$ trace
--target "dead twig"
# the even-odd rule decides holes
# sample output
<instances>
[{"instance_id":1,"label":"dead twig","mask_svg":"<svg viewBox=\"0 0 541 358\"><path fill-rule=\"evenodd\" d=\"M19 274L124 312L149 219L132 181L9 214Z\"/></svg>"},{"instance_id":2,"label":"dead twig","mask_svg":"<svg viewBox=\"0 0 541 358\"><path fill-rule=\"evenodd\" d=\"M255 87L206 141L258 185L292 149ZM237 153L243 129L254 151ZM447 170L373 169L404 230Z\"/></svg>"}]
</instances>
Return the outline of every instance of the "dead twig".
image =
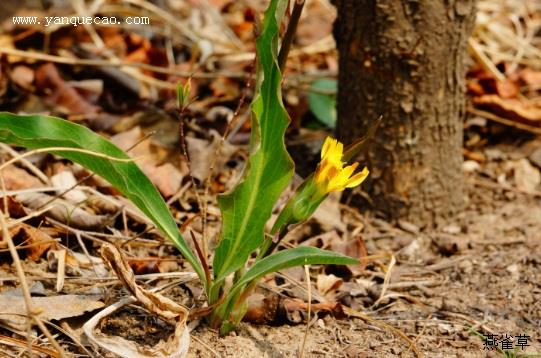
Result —
<instances>
[{"instance_id":1,"label":"dead twig","mask_svg":"<svg viewBox=\"0 0 541 358\"><path fill-rule=\"evenodd\" d=\"M28 348L27 342L20 339L15 338L2 335L0 335L0 343L4 345L21 348ZM34 351L47 355L54 358L59 357L59 354L55 351L36 345L32 344L30 348Z\"/></svg>"},{"instance_id":2,"label":"dead twig","mask_svg":"<svg viewBox=\"0 0 541 358\"><path fill-rule=\"evenodd\" d=\"M200 344L210 352L216 357L220 358L223 357L208 345L201 340L202 339L196 338L198 337L194 335L190 337L192 338L192 339Z\"/></svg>"},{"instance_id":3,"label":"dead twig","mask_svg":"<svg viewBox=\"0 0 541 358\"><path fill-rule=\"evenodd\" d=\"M78 66L107 67L132 67L157 73L174 75L182 77L189 77L203 79L213 79L218 77L239 78L245 78L248 74L244 72L218 71L211 73L196 73L189 71L184 71L177 69L156 66L143 63L133 62L117 61L110 59L105 60L87 59L83 59L60 56L38 53L3 47L4 48L0 48L0 53L31 59L64 64ZM176 84L170 84L175 88Z\"/></svg>"},{"instance_id":4,"label":"dead twig","mask_svg":"<svg viewBox=\"0 0 541 358\"><path fill-rule=\"evenodd\" d=\"M435 271L435 272L447 269L447 268L451 268L456 267L457 264L462 261L469 259L471 259L471 256L464 256L453 259L449 259L432 265L426 266L423 267L424 270L429 271Z\"/></svg>"},{"instance_id":5,"label":"dead twig","mask_svg":"<svg viewBox=\"0 0 541 358\"><path fill-rule=\"evenodd\" d=\"M300 358L304 358L305 352L305 347L311 321L310 319L311 315L312 303L312 294L311 283L310 278L309 265L305 265L304 268L307 285L308 300L307 321L305 331L301 345L299 351L299 356Z\"/></svg>"},{"instance_id":6,"label":"dead twig","mask_svg":"<svg viewBox=\"0 0 541 358\"><path fill-rule=\"evenodd\" d=\"M179 136L180 146L181 152L185 159L188 170L189 179L193 187L194 192L198 206L204 212L205 207L202 200L201 196L198 191L198 187L192 174L192 169L190 157L188 151L184 128L185 113L189 104L179 103ZM208 246L206 241L205 232L205 213L203 213L203 246L201 256L206 259L208 256Z\"/></svg>"},{"instance_id":7,"label":"dead twig","mask_svg":"<svg viewBox=\"0 0 541 358\"><path fill-rule=\"evenodd\" d=\"M468 113L470 113L504 125L512 127L532 133L537 135L541 135L541 129L530 125L518 122L498 116L492 113L475 108L469 105L466 109Z\"/></svg>"},{"instance_id":8,"label":"dead twig","mask_svg":"<svg viewBox=\"0 0 541 358\"><path fill-rule=\"evenodd\" d=\"M73 152L82 153L94 156L100 158L107 159L112 161L125 162L133 162L141 158L118 158L92 151L78 148L56 147L49 147L45 148L36 149L23 153L18 156L7 161L0 166L0 171L4 169L11 164L18 161L23 158L39 153L50 152Z\"/></svg>"},{"instance_id":9,"label":"dead twig","mask_svg":"<svg viewBox=\"0 0 541 358\"><path fill-rule=\"evenodd\" d=\"M477 178L472 178L467 180L474 185L490 189L497 190L503 190L532 196L537 197L541 197L541 191L532 191L521 189L508 185L497 183L490 181Z\"/></svg>"},{"instance_id":10,"label":"dead twig","mask_svg":"<svg viewBox=\"0 0 541 358\"><path fill-rule=\"evenodd\" d=\"M380 328L391 331L394 334L402 338L406 342L408 343L408 347L413 350L417 357L421 358L423 355L418 349L414 341L411 340L405 333L398 329L384 322L375 319L367 315L352 309L346 306L343 306L344 313L348 316L353 317L359 318L365 321L380 327Z\"/></svg>"},{"instance_id":11,"label":"dead twig","mask_svg":"<svg viewBox=\"0 0 541 358\"><path fill-rule=\"evenodd\" d=\"M27 159L21 158L20 160L21 164L38 177L43 183L47 185L51 185L51 181L50 180L42 171L29 161ZM6 152L13 157L18 157L19 153L6 144L2 143L0 143L0 148Z\"/></svg>"},{"instance_id":12,"label":"dead twig","mask_svg":"<svg viewBox=\"0 0 541 358\"><path fill-rule=\"evenodd\" d=\"M207 258L204 256L199 244L192 230L190 230L190 234L194 244L197 254L202 265L205 273L205 277L208 285L212 282L210 270L207 262Z\"/></svg>"},{"instance_id":13,"label":"dead twig","mask_svg":"<svg viewBox=\"0 0 541 358\"><path fill-rule=\"evenodd\" d=\"M394 255L391 255L391 260L387 269L381 291L380 296L374 303L370 308L376 307L386 296L385 295L390 283L392 270L394 267L396 263L396 259Z\"/></svg>"},{"instance_id":14,"label":"dead twig","mask_svg":"<svg viewBox=\"0 0 541 358\"><path fill-rule=\"evenodd\" d=\"M297 27L305 2L305 0L294 0L294 4L289 23L283 38L282 44L278 56L278 64L281 71L283 72L285 65L290 49Z\"/></svg>"},{"instance_id":15,"label":"dead twig","mask_svg":"<svg viewBox=\"0 0 541 358\"><path fill-rule=\"evenodd\" d=\"M51 344L56 350L61 358L66 357L66 355L63 349L55 339L39 317L41 310L34 308L31 297L30 292L23 268L16 248L13 242L10 234L7 228L7 225L4 217L4 213L0 213L0 224L2 228L2 232L4 241L7 242L17 273L23 294L27 311L29 322L34 322L48 339Z\"/></svg>"}]
</instances>

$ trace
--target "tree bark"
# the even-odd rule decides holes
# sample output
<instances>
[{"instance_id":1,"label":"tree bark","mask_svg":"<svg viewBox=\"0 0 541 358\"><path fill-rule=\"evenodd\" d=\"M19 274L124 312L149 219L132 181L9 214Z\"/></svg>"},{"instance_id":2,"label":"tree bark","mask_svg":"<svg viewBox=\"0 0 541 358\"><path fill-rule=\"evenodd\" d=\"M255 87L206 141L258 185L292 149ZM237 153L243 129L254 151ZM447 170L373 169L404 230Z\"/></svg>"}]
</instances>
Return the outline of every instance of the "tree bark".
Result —
<instances>
[{"instance_id":1,"label":"tree bark","mask_svg":"<svg viewBox=\"0 0 541 358\"><path fill-rule=\"evenodd\" d=\"M462 149L464 105L464 91L466 44L473 27L475 0L334 0L338 13L334 29L339 55L338 117L337 134L342 141L349 142L363 134L373 120L383 115L382 124L366 156L371 173L367 187L372 205L391 219L403 219L421 226L432 226L440 224L461 210L463 202L462 181Z\"/></svg>"}]
</instances>

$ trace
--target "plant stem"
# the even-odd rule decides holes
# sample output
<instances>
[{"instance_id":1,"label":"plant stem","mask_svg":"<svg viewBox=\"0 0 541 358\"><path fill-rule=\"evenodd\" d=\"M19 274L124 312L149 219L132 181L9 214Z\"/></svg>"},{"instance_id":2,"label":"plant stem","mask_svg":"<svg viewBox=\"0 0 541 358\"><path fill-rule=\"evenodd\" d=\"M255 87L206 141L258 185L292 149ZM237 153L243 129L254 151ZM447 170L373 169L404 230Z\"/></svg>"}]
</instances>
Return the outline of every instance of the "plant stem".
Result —
<instances>
[{"instance_id":1,"label":"plant stem","mask_svg":"<svg viewBox=\"0 0 541 358\"><path fill-rule=\"evenodd\" d=\"M281 72L283 72L285 65L289 52L297 27L305 2L305 0L295 0L294 5L290 19L286 30L279 53L278 57L278 61L279 67Z\"/></svg>"},{"instance_id":2,"label":"plant stem","mask_svg":"<svg viewBox=\"0 0 541 358\"><path fill-rule=\"evenodd\" d=\"M264 242L256 259L257 262L261 259L262 259L271 254L288 232L288 225L284 225L280 230L278 235L276 239L268 239Z\"/></svg>"},{"instance_id":3,"label":"plant stem","mask_svg":"<svg viewBox=\"0 0 541 358\"><path fill-rule=\"evenodd\" d=\"M190 234L193 241L198 256L203 268L205 274L206 282L207 280L205 287L206 285L207 291L210 286L211 282L211 276L208 264L205 257L202 252L198 242L192 230L190 230Z\"/></svg>"}]
</instances>

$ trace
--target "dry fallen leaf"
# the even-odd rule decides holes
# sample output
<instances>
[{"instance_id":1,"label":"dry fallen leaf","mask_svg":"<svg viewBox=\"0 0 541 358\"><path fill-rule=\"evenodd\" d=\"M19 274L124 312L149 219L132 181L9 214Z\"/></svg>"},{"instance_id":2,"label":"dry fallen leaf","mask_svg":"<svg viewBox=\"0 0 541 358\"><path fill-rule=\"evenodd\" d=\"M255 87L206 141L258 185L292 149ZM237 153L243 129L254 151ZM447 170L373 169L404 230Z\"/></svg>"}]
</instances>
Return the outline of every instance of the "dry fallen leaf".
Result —
<instances>
[{"instance_id":1,"label":"dry fallen leaf","mask_svg":"<svg viewBox=\"0 0 541 358\"><path fill-rule=\"evenodd\" d=\"M50 180L54 187L59 188L56 191L57 195L64 193L68 189L72 188L77 182L77 180L71 171L67 170L63 170L51 177ZM81 189L73 188L63 195L65 199L75 204L85 201L88 197Z\"/></svg>"},{"instance_id":2,"label":"dry fallen leaf","mask_svg":"<svg viewBox=\"0 0 541 358\"><path fill-rule=\"evenodd\" d=\"M232 2L234 0L209 0L209 4L218 8L219 9L223 8L226 5Z\"/></svg>"},{"instance_id":3,"label":"dry fallen leaf","mask_svg":"<svg viewBox=\"0 0 541 358\"><path fill-rule=\"evenodd\" d=\"M61 222L74 227L82 229L98 229L103 227L108 221L110 217L91 214L85 210L65 200L42 193L24 193L16 196L16 199L28 207L35 210L41 209L48 205L52 207L44 214Z\"/></svg>"},{"instance_id":4,"label":"dry fallen leaf","mask_svg":"<svg viewBox=\"0 0 541 358\"><path fill-rule=\"evenodd\" d=\"M526 191L535 191L537 187L541 182L541 175L539 170L529 163L531 162L524 158L517 161L511 162L511 166L514 172L514 176L515 184L518 189Z\"/></svg>"},{"instance_id":5,"label":"dry fallen leaf","mask_svg":"<svg viewBox=\"0 0 541 358\"><path fill-rule=\"evenodd\" d=\"M536 165L539 168L541 168L541 146L533 151L532 152L529 156L528 158L532 164Z\"/></svg>"},{"instance_id":6,"label":"dry fallen leaf","mask_svg":"<svg viewBox=\"0 0 541 358\"><path fill-rule=\"evenodd\" d=\"M326 296L334 296L335 291L339 289L343 282L342 279L332 274L328 275L322 274L318 274L316 282L316 287L318 292Z\"/></svg>"},{"instance_id":7,"label":"dry fallen leaf","mask_svg":"<svg viewBox=\"0 0 541 358\"><path fill-rule=\"evenodd\" d=\"M169 163L165 163L165 164L155 167L150 171L146 166L143 169L162 194L164 197L168 198L172 196L180 190L182 184L183 176L179 169L176 168L173 164Z\"/></svg>"},{"instance_id":8,"label":"dry fallen leaf","mask_svg":"<svg viewBox=\"0 0 541 358\"><path fill-rule=\"evenodd\" d=\"M3 178L6 191L7 190L16 190L42 187L43 185L41 181L37 178L29 173L25 170L18 167L14 165L10 165L2 170L1 174Z\"/></svg>"},{"instance_id":9,"label":"dry fallen leaf","mask_svg":"<svg viewBox=\"0 0 541 358\"><path fill-rule=\"evenodd\" d=\"M362 258L367 256L368 254L364 241L361 237L355 237L348 240L335 240L337 239L331 241L331 247L332 251L340 253L352 257L357 258L361 261L359 265L347 265L347 267L354 275L358 275L366 268L367 262Z\"/></svg>"},{"instance_id":10,"label":"dry fallen leaf","mask_svg":"<svg viewBox=\"0 0 541 358\"><path fill-rule=\"evenodd\" d=\"M527 85L532 86L536 86L541 85L541 71L537 71L530 68L525 68L519 72L519 76L522 81Z\"/></svg>"},{"instance_id":11,"label":"dry fallen leaf","mask_svg":"<svg viewBox=\"0 0 541 358\"><path fill-rule=\"evenodd\" d=\"M515 120L536 126L541 126L541 103L532 100L524 99L504 99L497 95L484 95L482 96L473 98L473 103L478 107L489 110L497 114L509 119Z\"/></svg>"},{"instance_id":12,"label":"dry fallen leaf","mask_svg":"<svg viewBox=\"0 0 541 358\"><path fill-rule=\"evenodd\" d=\"M72 86L67 83L61 76L55 65L51 63L47 63L37 68L35 75L35 83L37 88L41 91L46 94L47 101L53 105L61 108L68 114L80 114L89 115L99 113L99 107L91 103L85 98Z\"/></svg>"},{"instance_id":13,"label":"dry fallen leaf","mask_svg":"<svg viewBox=\"0 0 541 358\"><path fill-rule=\"evenodd\" d=\"M324 231L338 230L342 232L346 232L346 226L342 219L341 211L340 206L340 201L341 193L331 193L327 199L321 203L321 204L314 213L312 219L319 223Z\"/></svg>"},{"instance_id":14,"label":"dry fallen leaf","mask_svg":"<svg viewBox=\"0 0 541 358\"><path fill-rule=\"evenodd\" d=\"M121 149L128 152L129 155L133 157L142 157L140 162L148 161L150 160L149 156L151 152L150 141L149 139L142 140L144 137L144 133L138 125L134 127L117 134L111 137L110 140ZM140 163L138 160L138 164Z\"/></svg>"},{"instance_id":15,"label":"dry fallen leaf","mask_svg":"<svg viewBox=\"0 0 541 358\"><path fill-rule=\"evenodd\" d=\"M9 217L14 218L19 218L23 217L27 215L27 213L24 207L20 202L16 200L11 196L7 196L7 206ZM3 197L1 201L0 199L0 210L5 213L4 201Z\"/></svg>"},{"instance_id":16,"label":"dry fallen leaf","mask_svg":"<svg viewBox=\"0 0 541 358\"><path fill-rule=\"evenodd\" d=\"M171 163L166 163L158 166L158 159L153 154L152 145L150 139L141 140L145 136L139 125L129 130L118 134L112 137L111 141L125 151L131 148L128 153L133 158L140 158L137 162L141 169L149 178L162 194L166 198L175 194L181 187L183 176L182 172Z\"/></svg>"},{"instance_id":17,"label":"dry fallen leaf","mask_svg":"<svg viewBox=\"0 0 541 358\"><path fill-rule=\"evenodd\" d=\"M496 92L500 97L505 98L516 98L520 91L520 87L519 86L516 82L509 79L506 79L502 81L496 81L495 84Z\"/></svg>"},{"instance_id":18,"label":"dry fallen leaf","mask_svg":"<svg viewBox=\"0 0 541 358\"><path fill-rule=\"evenodd\" d=\"M28 90L32 90L32 86L34 79L34 70L27 66L22 65L18 65L11 71L10 76L12 81L22 88Z\"/></svg>"},{"instance_id":19,"label":"dry fallen leaf","mask_svg":"<svg viewBox=\"0 0 541 358\"><path fill-rule=\"evenodd\" d=\"M211 165L214 161L215 163L214 169L218 172L220 167L226 163L238 149L226 142L222 143L217 158L216 156L218 147L221 141L220 136L214 132L213 138L212 142L202 139L190 137L186 137L188 153L190 158L191 174L192 176L202 182L208 178L210 171Z\"/></svg>"},{"instance_id":20,"label":"dry fallen leaf","mask_svg":"<svg viewBox=\"0 0 541 358\"><path fill-rule=\"evenodd\" d=\"M334 7L327 3L320 1L313 1L311 2L307 2L306 7L303 11L310 15L303 18L299 24L296 36L296 40L300 46L304 46L312 44L319 40L320 40L332 33L332 28L336 15L336 11Z\"/></svg>"},{"instance_id":21,"label":"dry fallen leaf","mask_svg":"<svg viewBox=\"0 0 541 358\"><path fill-rule=\"evenodd\" d=\"M80 316L87 312L95 310L104 306L103 302L99 301L100 296L90 295L58 295L60 296L38 297L33 297L34 308L42 310L40 317L46 320L60 320L66 318ZM11 296L0 295L0 322L16 329L26 331L27 323L26 317L27 311L24 299L20 297L15 298Z\"/></svg>"},{"instance_id":22,"label":"dry fallen leaf","mask_svg":"<svg viewBox=\"0 0 541 358\"><path fill-rule=\"evenodd\" d=\"M122 357L130 358L141 357L184 357L189 349L190 336L186 324L189 312L187 308L160 294L149 291L139 286L135 281L134 273L121 253L115 246L105 243L102 247L100 252L103 259L114 272L124 286L134 297L118 302L98 314L88 321L83 327L84 332L92 342ZM135 299L148 310L164 319L176 321L176 328L174 334L165 341L161 340L155 347L144 347L118 336L110 337L94 332L99 322L105 319L110 314L126 304L133 302Z\"/></svg>"},{"instance_id":23,"label":"dry fallen leaf","mask_svg":"<svg viewBox=\"0 0 541 358\"><path fill-rule=\"evenodd\" d=\"M33 227L24 223L21 223L10 229L10 233L15 244L26 247L25 252L28 258L37 262L43 255L43 254L56 245L56 241L50 236L41 230Z\"/></svg>"}]
</instances>

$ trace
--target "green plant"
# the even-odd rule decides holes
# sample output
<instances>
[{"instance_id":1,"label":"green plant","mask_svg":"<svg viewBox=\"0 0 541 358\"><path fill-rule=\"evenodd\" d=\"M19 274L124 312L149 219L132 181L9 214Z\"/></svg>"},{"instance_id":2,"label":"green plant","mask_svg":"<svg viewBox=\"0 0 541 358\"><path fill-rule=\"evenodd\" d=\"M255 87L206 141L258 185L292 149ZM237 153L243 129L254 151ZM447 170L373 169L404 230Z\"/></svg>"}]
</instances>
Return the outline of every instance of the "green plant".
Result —
<instances>
[{"instance_id":1,"label":"green plant","mask_svg":"<svg viewBox=\"0 0 541 358\"><path fill-rule=\"evenodd\" d=\"M289 119L281 98L281 67L278 60L279 38L279 26L284 16L288 0L271 0L256 44L258 64L257 79L252 107L252 129L249 158L241 180L231 192L219 196L218 200L222 215L222 230L215 253L211 273L207 263L207 258L193 252L179 232L176 224L163 199L150 181L125 153L110 142L86 128L57 118L39 115L21 116L0 112L0 141L28 148L55 148L50 152L78 163L106 179L148 216L152 221L177 247L198 275L206 291L209 305L213 308L209 321L223 333L230 331L242 318L246 310L245 299L263 275L289 267L312 264L356 264L358 260L332 252L304 246L273 252L291 225L307 220L329 193L360 184L368 174L367 168L354 175L358 162L344 167L365 144L366 137L345 150L339 141L327 138L322 150L322 160L314 174L310 175L292 196L279 215L271 231L266 234L265 226L279 197L290 181L294 171L294 165L285 147L284 138ZM189 88L189 84L179 87L177 93L180 108L188 104ZM232 285L225 285L226 279L232 276ZM375 125L367 136L374 134ZM68 149L60 151L59 147Z\"/></svg>"},{"instance_id":2,"label":"green plant","mask_svg":"<svg viewBox=\"0 0 541 358\"><path fill-rule=\"evenodd\" d=\"M310 109L319 121L330 128L335 128L337 116L336 109L336 100L337 84L336 80L326 79L320 79L313 82L310 87L308 95L308 101Z\"/></svg>"}]
</instances>

